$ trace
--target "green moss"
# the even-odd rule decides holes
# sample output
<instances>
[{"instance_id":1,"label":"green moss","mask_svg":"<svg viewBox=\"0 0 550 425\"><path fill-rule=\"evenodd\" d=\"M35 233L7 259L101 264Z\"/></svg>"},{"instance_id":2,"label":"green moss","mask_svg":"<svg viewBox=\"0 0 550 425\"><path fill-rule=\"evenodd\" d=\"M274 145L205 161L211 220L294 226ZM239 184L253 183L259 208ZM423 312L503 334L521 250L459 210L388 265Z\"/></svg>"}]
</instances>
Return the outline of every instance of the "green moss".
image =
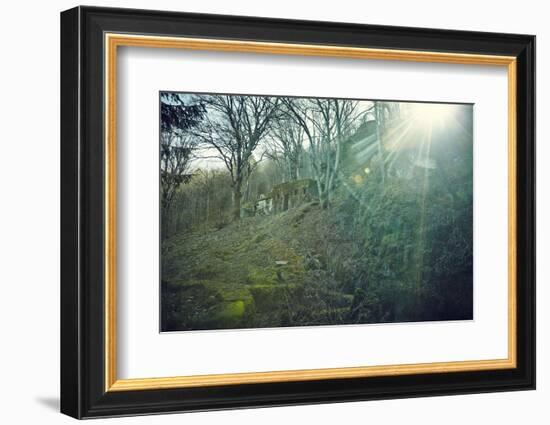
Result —
<instances>
[{"instance_id":1,"label":"green moss","mask_svg":"<svg viewBox=\"0 0 550 425\"><path fill-rule=\"evenodd\" d=\"M295 285L287 285L284 284L280 285L256 285L250 287L250 292L254 299L254 304L257 311L261 313L280 309L280 307L286 303L287 297L291 296L295 288Z\"/></svg>"},{"instance_id":2,"label":"green moss","mask_svg":"<svg viewBox=\"0 0 550 425\"><path fill-rule=\"evenodd\" d=\"M211 317L211 321L215 323L223 323L225 327L231 327L238 324L242 318L245 312L245 302L242 300L235 300L237 301L225 302L223 303L213 310Z\"/></svg>"},{"instance_id":3,"label":"green moss","mask_svg":"<svg viewBox=\"0 0 550 425\"><path fill-rule=\"evenodd\" d=\"M211 285L210 288L215 289L221 298L225 301L233 301L240 300L247 304L252 303L252 297L247 287L243 285L235 284L225 284L221 285L217 284L215 285Z\"/></svg>"},{"instance_id":4,"label":"green moss","mask_svg":"<svg viewBox=\"0 0 550 425\"><path fill-rule=\"evenodd\" d=\"M252 285L277 285L277 276L275 268L268 267L264 268L249 266L248 270L247 280L247 284Z\"/></svg>"}]
</instances>

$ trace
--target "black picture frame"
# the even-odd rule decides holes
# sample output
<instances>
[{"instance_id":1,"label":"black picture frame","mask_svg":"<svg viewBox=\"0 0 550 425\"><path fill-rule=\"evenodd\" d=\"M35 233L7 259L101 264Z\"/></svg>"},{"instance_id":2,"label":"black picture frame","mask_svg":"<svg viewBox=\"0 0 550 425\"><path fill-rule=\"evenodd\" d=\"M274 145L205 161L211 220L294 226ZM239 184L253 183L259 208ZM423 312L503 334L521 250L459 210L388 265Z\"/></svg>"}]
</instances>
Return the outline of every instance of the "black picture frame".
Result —
<instances>
[{"instance_id":1,"label":"black picture frame","mask_svg":"<svg viewBox=\"0 0 550 425\"><path fill-rule=\"evenodd\" d=\"M82 418L320 403L535 389L535 37L530 35L504 34L260 18L90 7L77 7L61 13L61 412L76 418ZM104 256L105 159L104 144L104 36L106 32L290 43L302 43L337 46L514 56L517 60L517 366L511 369L287 382L112 392L105 391Z\"/></svg>"}]
</instances>

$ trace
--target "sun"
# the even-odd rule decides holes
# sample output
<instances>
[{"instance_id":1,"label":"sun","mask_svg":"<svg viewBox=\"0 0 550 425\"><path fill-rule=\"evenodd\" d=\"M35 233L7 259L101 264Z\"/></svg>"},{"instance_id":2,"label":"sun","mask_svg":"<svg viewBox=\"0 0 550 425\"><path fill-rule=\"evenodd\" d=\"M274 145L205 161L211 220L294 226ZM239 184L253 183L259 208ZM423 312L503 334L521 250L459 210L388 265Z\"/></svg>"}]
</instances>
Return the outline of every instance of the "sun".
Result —
<instances>
[{"instance_id":1,"label":"sun","mask_svg":"<svg viewBox=\"0 0 550 425\"><path fill-rule=\"evenodd\" d=\"M445 126L448 122L454 118L458 110L457 105L442 104L434 103L417 103L408 105L411 119L414 123L416 125L420 127L432 127L436 124L440 126Z\"/></svg>"}]
</instances>

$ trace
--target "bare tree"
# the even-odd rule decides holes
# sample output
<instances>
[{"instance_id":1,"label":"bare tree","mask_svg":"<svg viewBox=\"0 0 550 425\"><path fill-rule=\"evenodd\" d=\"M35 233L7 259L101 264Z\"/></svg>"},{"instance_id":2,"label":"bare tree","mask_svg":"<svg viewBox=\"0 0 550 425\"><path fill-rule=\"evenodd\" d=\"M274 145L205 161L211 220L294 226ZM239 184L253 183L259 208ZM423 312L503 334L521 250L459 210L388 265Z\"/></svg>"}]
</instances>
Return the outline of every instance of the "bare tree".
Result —
<instances>
[{"instance_id":1,"label":"bare tree","mask_svg":"<svg viewBox=\"0 0 550 425\"><path fill-rule=\"evenodd\" d=\"M300 172L304 150L304 130L296 121L286 116L274 121L270 135L267 141L266 156L276 163L282 171L283 176L283 180L296 180L300 178Z\"/></svg>"},{"instance_id":2,"label":"bare tree","mask_svg":"<svg viewBox=\"0 0 550 425\"><path fill-rule=\"evenodd\" d=\"M333 191L336 185L340 169L342 144L350 136L357 125L362 112L358 107L359 102L350 100L336 99L303 99L285 98L284 102L288 116L292 118L302 129L307 139L309 146L308 153L312 168L313 176L316 181L320 203L324 209L329 205Z\"/></svg>"},{"instance_id":3,"label":"bare tree","mask_svg":"<svg viewBox=\"0 0 550 425\"><path fill-rule=\"evenodd\" d=\"M189 170L189 166L193 151L196 147L196 141L192 138L176 132L162 132L160 145L161 187L161 199L163 209L169 209L177 189L183 183L189 180L190 176Z\"/></svg>"},{"instance_id":4,"label":"bare tree","mask_svg":"<svg viewBox=\"0 0 550 425\"><path fill-rule=\"evenodd\" d=\"M206 146L214 149L216 157L223 161L231 176L233 193L233 213L235 219L239 219L243 192L249 177L258 163L253 157L253 153L270 130L272 121L276 116L279 102L277 98L259 96L211 95L203 97L207 112L206 117L195 133Z\"/></svg>"}]
</instances>

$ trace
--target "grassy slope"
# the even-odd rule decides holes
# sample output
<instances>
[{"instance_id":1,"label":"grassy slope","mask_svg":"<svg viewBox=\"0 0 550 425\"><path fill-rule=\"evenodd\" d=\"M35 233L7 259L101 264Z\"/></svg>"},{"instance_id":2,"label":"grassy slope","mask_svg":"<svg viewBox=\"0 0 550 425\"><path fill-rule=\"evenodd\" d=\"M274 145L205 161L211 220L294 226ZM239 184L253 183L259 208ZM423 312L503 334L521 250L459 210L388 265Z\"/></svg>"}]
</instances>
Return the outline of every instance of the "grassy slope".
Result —
<instances>
[{"instance_id":1,"label":"grassy slope","mask_svg":"<svg viewBox=\"0 0 550 425\"><path fill-rule=\"evenodd\" d=\"M168 314L168 329L192 329L279 326L292 325L291 320L317 321L314 317L296 319L300 314L293 309L298 298L302 305L308 296L306 283L318 279L323 272L325 236L331 231L327 228L326 211L321 210L316 204L310 203L274 216L256 216L232 223L220 229L207 227L173 237L163 244L163 282L164 314ZM326 295L330 300L330 304L345 310L351 302L351 296L326 290ZM277 265L275 261L287 261L286 265Z\"/></svg>"}]
</instances>

